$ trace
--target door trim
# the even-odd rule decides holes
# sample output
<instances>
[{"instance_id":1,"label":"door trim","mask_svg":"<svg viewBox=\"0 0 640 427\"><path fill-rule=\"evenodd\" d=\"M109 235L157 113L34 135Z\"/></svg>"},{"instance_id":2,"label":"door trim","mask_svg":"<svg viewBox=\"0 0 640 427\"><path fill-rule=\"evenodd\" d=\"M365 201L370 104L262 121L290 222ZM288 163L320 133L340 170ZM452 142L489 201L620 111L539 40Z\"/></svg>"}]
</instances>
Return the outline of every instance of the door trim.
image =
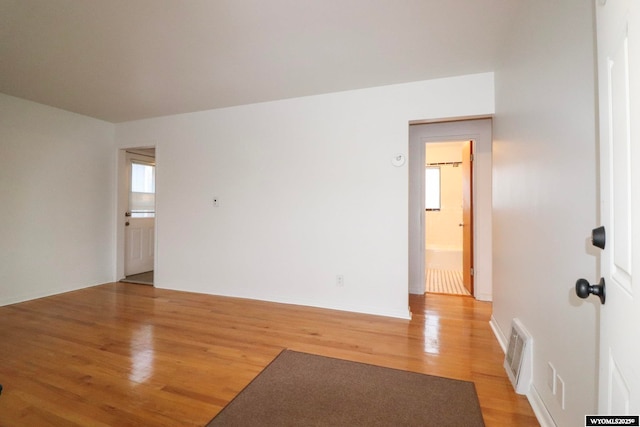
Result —
<instances>
[{"instance_id":1,"label":"door trim","mask_svg":"<svg viewBox=\"0 0 640 427\"><path fill-rule=\"evenodd\" d=\"M416 121L409 124L409 206L408 247L409 254L408 273L409 281L408 285L409 293L423 294L425 283L425 266L424 241L425 229L423 204L425 143L467 140L473 140L475 155L473 178L474 246L474 298L481 300L492 301L492 294L491 205L492 143L491 130L492 118L486 116L465 120L454 120L435 122Z\"/></svg>"}]
</instances>

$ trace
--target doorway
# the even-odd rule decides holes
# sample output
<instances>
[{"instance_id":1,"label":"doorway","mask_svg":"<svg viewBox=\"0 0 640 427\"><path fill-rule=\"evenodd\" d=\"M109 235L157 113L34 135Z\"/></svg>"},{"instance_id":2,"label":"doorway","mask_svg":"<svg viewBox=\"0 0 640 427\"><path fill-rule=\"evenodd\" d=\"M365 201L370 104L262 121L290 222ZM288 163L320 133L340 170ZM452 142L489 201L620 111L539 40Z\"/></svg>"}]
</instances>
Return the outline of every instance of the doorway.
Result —
<instances>
[{"instance_id":1,"label":"doorway","mask_svg":"<svg viewBox=\"0 0 640 427\"><path fill-rule=\"evenodd\" d=\"M472 174L471 163L473 141L453 141L449 142L426 142L425 147L425 266L426 271L425 292L468 296L473 295L473 251Z\"/></svg>"},{"instance_id":2,"label":"doorway","mask_svg":"<svg viewBox=\"0 0 640 427\"><path fill-rule=\"evenodd\" d=\"M491 190L492 182L492 155L491 117L454 120L446 122L412 122L409 126L409 236L409 294L424 294L427 276L426 247L426 177L426 144L472 141L473 159L469 180L469 208L474 214L461 222L459 217L447 219L457 221L455 225L469 234L475 250L468 251L469 261L461 270L471 277L472 284L469 288L469 293L478 300L492 301L492 228L491 224L492 210Z\"/></svg>"},{"instance_id":3,"label":"doorway","mask_svg":"<svg viewBox=\"0 0 640 427\"><path fill-rule=\"evenodd\" d=\"M155 181L156 156L154 147L126 148L119 151L118 226L118 276L122 282L150 285L154 285L156 210L155 195L156 191Z\"/></svg>"}]
</instances>

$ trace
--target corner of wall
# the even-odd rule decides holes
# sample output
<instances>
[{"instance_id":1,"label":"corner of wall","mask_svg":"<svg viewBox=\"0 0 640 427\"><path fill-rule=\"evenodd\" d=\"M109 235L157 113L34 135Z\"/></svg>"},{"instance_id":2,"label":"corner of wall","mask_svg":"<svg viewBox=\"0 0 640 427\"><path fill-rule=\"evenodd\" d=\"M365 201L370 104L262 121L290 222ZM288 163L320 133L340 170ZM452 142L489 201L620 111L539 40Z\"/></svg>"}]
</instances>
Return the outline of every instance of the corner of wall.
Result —
<instances>
[{"instance_id":1,"label":"corner of wall","mask_svg":"<svg viewBox=\"0 0 640 427\"><path fill-rule=\"evenodd\" d=\"M493 301L493 297L492 294L484 293L479 293L475 295L475 298L480 301L491 302Z\"/></svg>"}]
</instances>

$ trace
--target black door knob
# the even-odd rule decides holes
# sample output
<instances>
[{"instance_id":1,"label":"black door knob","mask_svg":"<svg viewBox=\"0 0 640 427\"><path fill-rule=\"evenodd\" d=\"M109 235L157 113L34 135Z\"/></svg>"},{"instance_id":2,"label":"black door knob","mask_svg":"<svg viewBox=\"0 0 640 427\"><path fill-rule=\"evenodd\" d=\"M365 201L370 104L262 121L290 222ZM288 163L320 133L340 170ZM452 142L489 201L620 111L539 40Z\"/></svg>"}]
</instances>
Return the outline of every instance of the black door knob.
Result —
<instances>
[{"instance_id":1,"label":"black door knob","mask_svg":"<svg viewBox=\"0 0 640 427\"><path fill-rule=\"evenodd\" d=\"M606 237L605 228L606 227L602 226L592 230L592 245L601 249L605 248Z\"/></svg>"},{"instance_id":2,"label":"black door knob","mask_svg":"<svg viewBox=\"0 0 640 427\"><path fill-rule=\"evenodd\" d=\"M575 287L575 289L577 296L583 299L587 298L591 294L600 297L601 304L605 305L605 299L606 295L605 288L605 281L602 277L597 285L591 285L586 279L582 279L582 278L577 280Z\"/></svg>"}]
</instances>

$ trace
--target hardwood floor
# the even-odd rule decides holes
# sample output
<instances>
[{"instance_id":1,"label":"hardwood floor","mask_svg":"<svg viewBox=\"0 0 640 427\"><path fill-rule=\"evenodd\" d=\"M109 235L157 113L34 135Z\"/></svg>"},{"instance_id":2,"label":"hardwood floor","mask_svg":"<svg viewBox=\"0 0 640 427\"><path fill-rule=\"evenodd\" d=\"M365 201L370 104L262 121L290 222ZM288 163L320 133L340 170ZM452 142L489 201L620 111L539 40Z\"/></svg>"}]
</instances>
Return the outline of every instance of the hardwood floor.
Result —
<instances>
[{"instance_id":1,"label":"hardwood floor","mask_svg":"<svg viewBox=\"0 0 640 427\"><path fill-rule=\"evenodd\" d=\"M467 297L436 295L410 297L412 321L304 307L164 290L142 285L112 283L0 308L0 382L5 387L0 399L0 426L204 426L284 348L475 382L486 426L534 426L538 424L525 397L515 394L502 368L503 354L489 327L491 304Z\"/></svg>"}]
</instances>

